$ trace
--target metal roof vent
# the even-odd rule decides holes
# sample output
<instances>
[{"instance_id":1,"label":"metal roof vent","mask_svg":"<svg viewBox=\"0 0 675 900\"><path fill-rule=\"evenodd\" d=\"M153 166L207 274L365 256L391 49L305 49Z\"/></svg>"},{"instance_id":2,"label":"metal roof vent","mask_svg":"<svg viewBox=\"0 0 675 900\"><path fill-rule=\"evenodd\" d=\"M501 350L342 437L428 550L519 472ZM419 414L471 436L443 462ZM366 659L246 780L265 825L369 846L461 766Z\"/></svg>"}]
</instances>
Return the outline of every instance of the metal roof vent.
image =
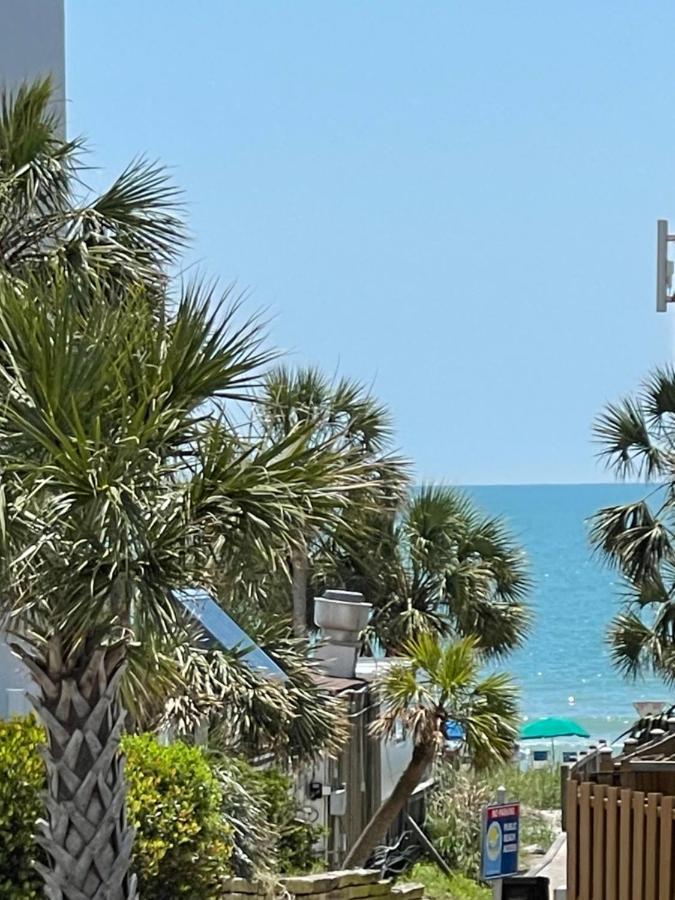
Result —
<instances>
[{"instance_id":1,"label":"metal roof vent","mask_svg":"<svg viewBox=\"0 0 675 900\"><path fill-rule=\"evenodd\" d=\"M314 613L315 623L320 630L320 636L323 643L317 650L316 656L322 663L322 667L326 674L336 677L351 678L355 676L356 661L360 650L360 635L367 623L373 605L366 603L363 594L340 590L326 590L323 597L315 598Z\"/></svg>"}]
</instances>

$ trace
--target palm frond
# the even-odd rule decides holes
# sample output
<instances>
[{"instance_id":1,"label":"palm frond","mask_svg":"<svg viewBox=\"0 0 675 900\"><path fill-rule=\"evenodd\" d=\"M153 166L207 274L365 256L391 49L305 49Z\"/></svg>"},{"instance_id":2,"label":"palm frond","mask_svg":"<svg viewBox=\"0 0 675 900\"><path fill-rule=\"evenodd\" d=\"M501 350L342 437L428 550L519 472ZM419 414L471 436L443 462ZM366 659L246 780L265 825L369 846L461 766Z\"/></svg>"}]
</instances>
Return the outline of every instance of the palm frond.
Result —
<instances>
[{"instance_id":1,"label":"palm frond","mask_svg":"<svg viewBox=\"0 0 675 900\"><path fill-rule=\"evenodd\" d=\"M130 164L103 194L88 201L80 195L84 193L82 153L85 144L79 139L68 141L61 135L63 110L56 110L49 79L21 85L15 93L4 93L0 102L0 273L17 277L52 278L55 267L66 270L74 282L105 284L111 299L123 291L123 284L142 284L161 289L165 283L167 267L174 263L186 242L180 195L161 166L138 158Z\"/></svg>"},{"instance_id":2,"label":"palm frond","mask_svg":"<svg viewBox=\"0 0 675 900\"><path fill-rule=\"evenodd\" d=\"M664 466L663 450L653 442L643 408L638 402L628 398L620 404L609 404L604 413L599 416L594 427L595 436L602 447L601 454L607 465L615 471L620 478L643 477L650 478L658 474Z\"/></svg>"},{"instance_id":3,"label":"palm frond","mask_svg":"<svg viewBox=\"0 0 675 900\"><path fill-rule=\"evenodd\" d=\"M594 548L622 577L623 607L611 625L608 638L614 663L626 677L633 678L650 671L669 682L675 680L675 551L673 540L675 502L675 436L673 415L675 411L675 371L670 366L654 371L646 380L636 397L609 406L596 425L596 434L603 445L603 453L609 465L621 475L641 476L659 482L642 501L600 509L591 520L590 540Z\"/></svg>"},{"instance_id":4,"label":"palm frond","mask_svg":"<svg viewBox=\"0 0 675 900\"><path fill-rule=\"evenodd\" d=\"M675 559L670 530L665 525L652 511L645 500L633 503L599 510L592 519L591 542L596 549L603 554L606 560L617 568L633 583L647 582L655 584L659 580L661 567L666 560L671 561Z\"/></svg>"}]
</instances>

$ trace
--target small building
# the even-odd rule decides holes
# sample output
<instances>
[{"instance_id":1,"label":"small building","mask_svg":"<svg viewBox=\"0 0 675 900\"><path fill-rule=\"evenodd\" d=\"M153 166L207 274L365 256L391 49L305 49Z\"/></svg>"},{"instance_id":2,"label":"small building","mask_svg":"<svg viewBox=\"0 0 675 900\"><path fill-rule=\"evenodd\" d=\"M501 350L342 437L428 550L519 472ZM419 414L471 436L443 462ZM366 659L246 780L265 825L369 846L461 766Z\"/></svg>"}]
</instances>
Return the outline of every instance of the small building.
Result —
<instances>
[{"instance_id":1,"label":"small building","mask_svg":"<svg viewBox=\"0 0 675 900\"><path fill-rule=\"evenodd\" d=\"M370 734L370 726L378 714L378 699L372 684L388 667L401 661L393 658L360 657L360 634L365 626L371 608L362 595L344 591L326 591L323 597L315 600L315 619L322 640L316 653L320 666L316 679L319 684L344 700L350 724L350 735L347 743L336 759L324 755L312 766L303 767L296 778L297 799L308 820L323 828L325 836L316 849L330 867L339 866L375 812L390 794L412 755L412 742L403 730L391 741L374 739ZM426 795L434 780L429 779L418 786L405 811L399 818L389 838L394 838L407 828L406 814L419 823L424 820Z\"/></svg>"}]
</instances>

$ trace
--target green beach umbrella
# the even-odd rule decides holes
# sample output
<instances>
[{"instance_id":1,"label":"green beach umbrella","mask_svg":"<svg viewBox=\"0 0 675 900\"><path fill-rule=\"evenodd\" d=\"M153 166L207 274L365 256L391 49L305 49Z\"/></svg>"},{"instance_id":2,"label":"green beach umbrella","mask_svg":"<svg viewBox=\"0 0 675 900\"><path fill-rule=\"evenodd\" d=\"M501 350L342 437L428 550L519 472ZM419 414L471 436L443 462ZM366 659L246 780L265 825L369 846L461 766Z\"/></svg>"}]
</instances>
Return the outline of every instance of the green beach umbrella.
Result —
<instances>
[{"instance_id":1,"label":"green beach umbrella","mask_svg":"<svg viewBox=\"0 0 675 900\"><path fill-rule=\"evenodd\" d=\"M551 740L552 759L555 759L555 739L562 737L571 737L590 738L590 734L583 727L573 720L561 717L545 717L525 724L520 731L520 740Z\"/></svg>"},{"instance_id":2,"label":"green beach umbrella","mask_svg":"<svg viewBox=\"0 0 675 900\"><path fill-rule=\"evenodd\" d=\"M546 717L527 723L520 730L520 740L553 739L559 737L571 737L590 738L590 734L583 727L573 720L561 717Z\"/></svg>"}]
</instances>

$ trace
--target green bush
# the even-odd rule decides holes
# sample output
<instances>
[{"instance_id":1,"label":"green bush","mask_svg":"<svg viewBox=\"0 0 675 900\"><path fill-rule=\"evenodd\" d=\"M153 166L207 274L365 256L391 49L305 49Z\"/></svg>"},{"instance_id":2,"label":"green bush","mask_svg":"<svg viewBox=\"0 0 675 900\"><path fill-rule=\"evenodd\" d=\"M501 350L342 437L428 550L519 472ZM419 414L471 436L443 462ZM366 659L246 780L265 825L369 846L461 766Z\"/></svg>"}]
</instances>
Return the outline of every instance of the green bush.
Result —
<instances>
[{"instance_id":1,"label":"green bush","mask_svg":"<svg viewBox=\"0 0 675 900\"><path fill-rule=\"evenodd\" d=\"M209 898L218 896L222 880L229 872L228 862L232 849L232 830L222 814L222 795L220 783L200 749L178 742L163 746L152 735L126 736L121 744L126 757L126 776L129 784L128 809L129 818L137 833L134 848L134 865L139 881L139 891L144 900L172 900L179 897Z\"/></svg>"},{"instance_id":2,"label":"green bush","mask_svg":"<svg viewBox=\"0 0 675 900\"><path fill-rule=\"evenodd\" d=\"M431 900L490 900L492 893L490 889L478 884L470 878L456 872L448 876L434 863L428 862L417 863L409 875L410 880L422 883L425 887L425 896Z\"/></svg>"},{"instance_id":3,"label":"green bush","mask_svg":"<svg viewBox=\"0 0 675 900\"><path fill-rule=\"evenodd\" d=\"M555 833L551 822L535 811L528 810L521 813L520 826L520 836L521 860L527 847L534 847L546 850L552 843L555 837Z\"/></svg>"},{"instance_id":4,"label":"green bush","mask_svg":"<svg viewBox=\"0 0 675 900\"><path fill-rule=\"evenodd\" d=\"M150 735L127 736L122 743L127 757L126 774L129 784L128 806L130 819L137 831L134 853L134 866L144 900L172 900L179 897L206 899L219 896L219 880L230 871L229 863L232 851L232 828L222 814L223 797L221 784L211 769L202 751L181 743L162 746ZM42 811L41 793L45 780L42 761L36 749L44 739L44 732L32 718L0 722L0 896L5 900L30 900L43 896L41 881L32 868L32 861L40 851L34 841L35 823Z\"/></svg>"},{"instance_id":5,"label":"green bush","mask_svg":"<svg viewBox=\"0 0 675 900\"><path fill-rule=\"evenodd\" d=\"M322 832L320 828L307 823L300 818L300 811L292 790L293 785L291 778L275 767L264 769L254 768L242 759L229 763L236 766L242 784L258 801L267 818L269 832L273 837L272 864L277 873L284 874L309 872L315 861L311 846L320 838Z\"/></svg>"},{"instance_id":6,"label":"green bush","mask_svg":"<svg viewBox=\"0 0 675 900\"><path fill-rule=\"evenodd\" d=\"M473 879L479 875L480 853L481 809L491 800L491 791L483 779L470 770L447 765L439 770L436 789L431 796L427 818L427 828L435 845L450 867Z\"/></svg>"},{"instance_id":7,"label":"green bush","mask_svg":"<svg viewBox=\"0 0 675 900\"><path fill-rule=\"evenodd\" d=\"M125 736L122 746L125 753L129 817L137 832L133 858L143 900L167 900L180 897L209 898L217 895L220 879L231 872L249 877L255 873L289 873L309 871L314 861L311 849L322 831L301 821L290 778L277 768L257 769L244 760L204 752L179 742L162 747L152 735ZM0 896L5 900L31 900L42 896L41 881L32 868L32 861L43 853L34 841L35 824L42 811L41 793L45 782L43 764L37 750L45 735L33 717L0 722Z\"/></svg>"},{"instance_id":8,"label":"green bush","mask_svg":"<svg viewBox=\"0 0 675 900\"><path fill-rule=\"evenodd\" d=\"M520 838L521 849L531 846L547 849L555 838L555 831L550 819L541 814L540 810L549 810L560 809L560 799L561 789L559 768L554 766L523 771L514 765L506 765L495 770L490 774L489 783L492 796L496 795L498 787L505 786L508 800L519 801L521 805Z\"/></svg>"},{"instance_id":9,"label":"green bush","mask_svg":"<svg viewBox=\"0 0 675 900\"><path fill-rule=\"evenodd\" d=\"M277 857L278 871L283 874L302 873L310 869L314 861L312 846L320 837L321 829L300 820L298 806L292 792L292 780L277 769L267 769L261 777L262 796L270 808L270 820L275 825L279 838L277 845Z\"/></svg>"},{"instance_id":10,"label":"green bush","mask_svg":"<svg viewBox=\"0 0 675 900\"><path fill-rule=\"evenodd\" d=\"M32 900L43 896L41 882L32 867L33 860L42 853L33 840L35 825L43 810L40 794L44 784L43 763L36 749L44 737L42 730L33 719L13 719L9 721L0 721L0 896L5 900Z\"/></svg>"},{"instance_id":11,"label":"green bush","mask_svg":"<svg viewBox=\"0 0 675 900\"><path fill-rule=\"evenodd\" d=\"M257 782L251 778L251 767L246 761L212 752L209 757L213 770L221 785L223 815L232 828L232 855L230 864L234 874L247 879L277 872L276 849L278 838L276 830L270 823L269 811L261 796Z\"/></svg>"}]
</instances>

